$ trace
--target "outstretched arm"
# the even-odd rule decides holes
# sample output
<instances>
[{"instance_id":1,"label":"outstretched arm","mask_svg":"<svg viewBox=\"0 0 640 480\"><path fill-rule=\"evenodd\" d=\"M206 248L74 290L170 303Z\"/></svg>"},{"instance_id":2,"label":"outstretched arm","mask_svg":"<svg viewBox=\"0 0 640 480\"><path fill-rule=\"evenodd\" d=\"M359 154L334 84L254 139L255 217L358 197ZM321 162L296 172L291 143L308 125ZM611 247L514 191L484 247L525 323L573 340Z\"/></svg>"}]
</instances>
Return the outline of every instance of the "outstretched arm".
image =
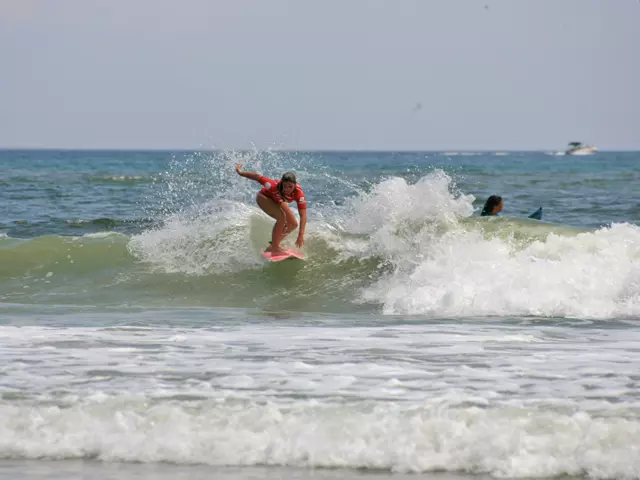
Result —
<instances>
[{"instance_id":1,"label":"outstretched arm","mask_svg":"<svg viewBox=\"0 0 640 480\"><path fill-rule=\"evenodd\" d=\"M259 182L261 177L261 175L257 173L254 172L242 171L242 163L238 163L236 166L236 170L237 174L243 177Z\"/></svg>"}]
</instances>

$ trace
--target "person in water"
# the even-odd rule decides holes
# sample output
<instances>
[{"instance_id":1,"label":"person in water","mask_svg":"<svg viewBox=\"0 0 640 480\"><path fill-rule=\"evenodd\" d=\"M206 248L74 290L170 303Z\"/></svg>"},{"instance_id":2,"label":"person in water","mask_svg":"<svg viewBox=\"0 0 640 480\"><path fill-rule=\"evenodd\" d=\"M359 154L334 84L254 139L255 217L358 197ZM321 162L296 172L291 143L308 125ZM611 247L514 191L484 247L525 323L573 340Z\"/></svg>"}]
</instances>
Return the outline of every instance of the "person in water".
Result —
<instances>
[{"instance_id":1,"label":"person in water","mask_svg":"<svg viewBox=\"0 0 640 480\"><path fill-rule=\"evenodd\" d=\"M497 216L502 211L503 207L503 200L501 196L491 195L487 200L481 213L481 216Z\"/></svg>"},{"instance_id":2,"label":"person in water","mask_svg":"<svg viewBox=\"0 0 640 480\"><path fill-rule=\"evenodd\" d=\"M300 249L304 244L304 237L307 220L306 203L302 189L298 184L294 173L285 173L279 182L254 172L242 171L242 162L236 165L236 172L241 176L259 182L263 187L256 196L257 205L268 215L276 220L272 233L271 246L266 249L274 254L285 253L280 244L284 238L298 227L298 221L287 203L296 202L300 218L300 228L295 245Z\"/></svg>"}]
</instances>

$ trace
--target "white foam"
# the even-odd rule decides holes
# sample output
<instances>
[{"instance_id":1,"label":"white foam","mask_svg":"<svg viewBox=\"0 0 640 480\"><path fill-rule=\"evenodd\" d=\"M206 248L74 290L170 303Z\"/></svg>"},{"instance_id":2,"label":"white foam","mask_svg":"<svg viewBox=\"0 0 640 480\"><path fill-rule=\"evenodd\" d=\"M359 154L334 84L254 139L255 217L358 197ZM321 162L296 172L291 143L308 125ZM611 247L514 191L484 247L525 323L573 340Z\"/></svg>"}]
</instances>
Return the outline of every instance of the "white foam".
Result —
<instances>
[{"instance_id":1,"label":"white foam","mask_svg":"<svg viewBox=\"0 0 640 480\"><path fill-rule=\"evenodd\" d=\"M370 193L361 195L351 202L342 214L341 229L362 237L344 241L341 237L329 237L329 242L345 255L365 256L378 255L396 260L403 258L412 263L416 261L411 256L415 234L425 230L425 224L431 235L436 235L456 224L460 217L469 217L473 212L473 196L452 194L452 179L441 170L421 178L416 184L408 184L403 178L391 178L376 185Z\"/></svg>"},{"instance_id":2,"label":"white foam","mask_svg":"<svg viewBox=\"0 0 640 480\"><path fill-rule=\"evenodd\" d=\"M410 253L421 260L414 268L408 268L406 261L391 275L383 279L365 293L366 299L383 298L385 313L431 314L445 316L502 315L532 315L589 318L636 317L640 314L640 228L629 224L623 224L566 238L550 233L545 241L537 241L523 248L511 241L498 238L487 239L480 232L452 231L436 239L429 237Z\"/></svg>"},{"instance_id":3,"label":"white foam","mask_svg":"<svg viewBox=\"0 0 640 480\"><path fill-rule=\"evenodd\" d=\"M82 236L78 236L70 237L74 240L81 240L87 238L100 239L112 237L117 238L125 239L128 237L122 233L111 231L106 231L102 232L98 232L83 234Z\"/></svg>"},{"instance_id":4,"label":"white foam","mask_svg":"<svg viewBox=\"0 0 640 480\"><path fill-rule=\"evenodd\" d=\"M161 228L146 231L131 238L128 247L130 252L136 257L162 271L169 273L176 272L199 275L239 270L261 265L252 241L250 225L253 217L264 217L263 223L268 224L267 217L255 207L251 207L239 202L216 200L200 207L194 215L181 214L170 217ZM267 244L269 230L265 226L262 243Z\"/></svg>"},{"instance_id":5,"label":"white foam","mask_svg":"<svg viewBox=\"0 0 640 480\"><path fill-rule=\"evenodd\" d=\"M460 471L516 478L534 477L547 478L564 475L584 475L596 478L639 478L640 458L636 453L640 445L640 423L637 419L599 418L583 413L563 413L520 408L488 409L474 407L456 408L432 401L409 410L395 403L371 404L368 408L344 405L318 405L313 402L302 402L288 406L227 401L194 401L189 404L170 402L153 402L143 397L106 397L98 395L70 408L0 405L0 458L96 458L103 461L164 462L181 464L238 465L270 465L310 467L381 469L396 472Z\"/></svg>"},{"instance_id":6,"label":"white foam","mask_svg":"<svg viewBox=\"0 0 640 480\"><path fill-rule=\"evenodd\" d=\"M483 322L429 322L397 324L309 324L289 318L281 322L253 322L211 327L86 327L0 326L0 365L7 365L0 388L0 458L96 458L106 461L201 463L216 465L281 465L285 466L369 468L412 472L463 471L513 477L583 475L601 478L636 478L640 472L640 400L636 390L640 331L630 326L606 328L586 322L578 328L545 325Z\"/></svg>"},{"instance_id":7,"label":"white foam","mask_svg":"<svg viewBox=\"0 0 640 480\"><path fill-rule=\"evenodd\" d=\"M376 256L392 264L393 271L362 292L362 301L381 303L386 314L424 314L438 316L514 315L557 316L589 318L636 317L640 314L640 227L628 224L619 224L596 231L576 234L571 229L512 221L507 218L490 220L505 223L492 233L483 230L482 223L459 222L473 214L473 196L456 194L450 177L437 170L411 185L401 178L388 179L375 186L371 193L359 197L352 201L339 226L348 236L325 232L326 242L347 257L363 257Z\"/></svg>"}]
</instances>

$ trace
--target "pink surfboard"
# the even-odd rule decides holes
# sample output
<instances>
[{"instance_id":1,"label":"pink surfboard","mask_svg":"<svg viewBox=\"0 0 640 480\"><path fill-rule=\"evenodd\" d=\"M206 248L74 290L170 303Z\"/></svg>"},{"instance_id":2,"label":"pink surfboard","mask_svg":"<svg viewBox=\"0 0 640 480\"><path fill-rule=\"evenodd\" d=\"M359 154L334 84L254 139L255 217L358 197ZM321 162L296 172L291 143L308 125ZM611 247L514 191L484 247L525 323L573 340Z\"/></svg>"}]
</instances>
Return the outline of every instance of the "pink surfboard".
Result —
<instances>
[{"instance_id":1,"label":"pink surfboard","mask_svg":"<svg viewBox=\"0 0 640 480\"><path fill-rule=\"evenodd\" d=\"M300 260L304 259L304 255L296 251L289 249L291 250L285 250L284 254L280 254L272 256L271 252L267 251L263 252L263 255L265 259L272 262L276 262L289 259L300 259Z\"/></svg>"}]
</instances>

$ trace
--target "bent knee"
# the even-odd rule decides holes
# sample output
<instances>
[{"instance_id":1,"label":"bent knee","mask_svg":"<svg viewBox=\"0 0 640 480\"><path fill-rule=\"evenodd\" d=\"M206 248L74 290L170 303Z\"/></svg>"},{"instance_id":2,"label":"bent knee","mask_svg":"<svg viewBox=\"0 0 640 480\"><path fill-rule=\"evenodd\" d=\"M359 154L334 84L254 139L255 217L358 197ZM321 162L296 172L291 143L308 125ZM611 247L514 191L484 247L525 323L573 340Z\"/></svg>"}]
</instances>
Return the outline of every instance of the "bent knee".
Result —
<instances>
[{"instance_id":1,"label":"bent knee","mask_svg":"<svg viewBox=\"0 0 640 480\"><path fill-rule=\"evenodd\" d=\"M289 217L286 220L288 229L291 231L295 230L298 226L298 222L296 218L294 216L293 218Z\"/></svg>"}]
</instances>

